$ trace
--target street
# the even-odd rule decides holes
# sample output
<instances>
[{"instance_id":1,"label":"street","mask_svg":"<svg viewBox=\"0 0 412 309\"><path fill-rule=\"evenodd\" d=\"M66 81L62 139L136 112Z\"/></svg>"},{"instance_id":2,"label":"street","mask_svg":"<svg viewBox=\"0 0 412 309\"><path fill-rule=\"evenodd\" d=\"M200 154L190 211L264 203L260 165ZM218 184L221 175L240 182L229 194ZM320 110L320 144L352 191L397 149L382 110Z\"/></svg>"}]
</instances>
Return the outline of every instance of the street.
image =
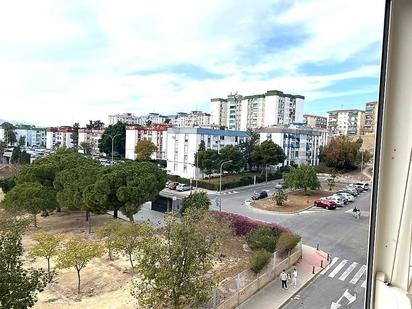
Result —
<instances>
[{"instance_id":1,"label":"street","mask_svg":"<svg viewBox=\"0 0 412 309\"><path fill-rule=\"evenodd\" d=\"M310 308L363 308L365 288L365 279L370 199L371 194L370 190L359 195L354 202L335 210L328 210L314 207L297 214L274 214L252 208L244 203L251 197L254 191L269 190L269 196L274 190L275 182L252 187L226 191L221 197L221 203L222 211L230 212L242 215L258 220L282 225L301 235L303 242L313 247L319 245L320 249L331 255L333 265L326 269L287 304L285 308L295 309ZM355 205L362 210L362 217L358 220L353 218L351 210ZM215 199L216 195L210 195L211 201Z\"/></svg>"}]
</instances>

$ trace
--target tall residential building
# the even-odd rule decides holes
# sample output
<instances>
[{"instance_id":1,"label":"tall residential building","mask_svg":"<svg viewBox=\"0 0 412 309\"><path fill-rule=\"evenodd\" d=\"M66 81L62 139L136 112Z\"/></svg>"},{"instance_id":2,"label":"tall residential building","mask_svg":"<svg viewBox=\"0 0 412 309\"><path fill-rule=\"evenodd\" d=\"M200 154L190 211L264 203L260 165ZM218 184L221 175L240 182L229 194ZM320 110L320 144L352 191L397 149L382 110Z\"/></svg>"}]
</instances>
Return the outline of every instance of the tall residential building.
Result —
<instances>
[{"instance_id":1,"label":"tall residential building","mask_svg":"<svg viewBox=\"0 0 412 309\"><path fill-rule=\"evenodd\" d=\"M138 115L136 124L142 125L155 124L161 124L167 122L168 119L171 119L167 116L165 116L158 113L150 113L147 115L139 116Z\"/></svg>"},{"instance_id":2,"label":"tall residential building","mask_svg":"<svg viewBox=\"0 0 412 309\"><path fill-rule=\"evenodd\" d=\"M154 143L157 147L157 151L152 155L152 159L157 160L166 160L166 156L167 130L170 126L165 124L159 124L155 125L148 126L134 125L130 125L126 126L126 135L125 156L127 159L136 160L135 147L138 142L142 140L148 140Z\"/></svg>"},{"instance_id":3,"label":"tall residential building","mask_svg":"<svg viewBox=\"0 0 412 309\"><path fill-rule=\"evenodd\" d=\"M48 128L46 131L46 148L49 149L54 149L65 146L63 147L71 148L73 147L72 138L72 128L70 127L60 127L58 128Z\"/></svg>"},{"instance_id":4,"label":"tall residential building","mask_svg":"<svg viewBox=\"0 0 412 309\"><path fill-rule=\"evenodd\" d=\"M299 165L303 164L307 164L315 166L319 165L319 155L320 147L327 145L328 131L325 129L311 128L300 125L293 125L289 126L276 126L263 128L256 130L260 138L260 144L266 140L270 140L282 147L286 155L286 159L284 163L285 165L295 164Z\"/></svg>"},{"instance_id":5,"label":"tall residential building","mask_svg":"<svg viewBox=\"0 0 412 309\"><path fill-rule=\"evenodd\" d=\"M376 126L377 112L377 102L375 101L373 102L367 102L365 108L365 119L363 131L365 133L375 133Z\"/></svg>"},{"instance_id":6,"label":"tall residential building","mask_svg":"<svg viewBox=\"0 0 412 309\"><path fill-rule=\"evenodd\" d=\"M25 139L24 140L24 147L46 147L46 129L44 128L37 127L30 125L16 125L15 130L17 142L18 145L21 138ZM0 128L0 141L5 141L4 133L4 129Z\"/></svg>"},{"instance_id":7,"label":"tall residential building","mask_svg":"<svg viewBox=\"0 0 412 309\"><path fill-rule=\"evenodd\" d=\"M209 126L211 123L211 116L210 114L199 111L193 111L189 113L180 112L175 116L171 119L171 123L173 126L180 127L186 127Z\"/></svg>"},{"instance_id":8,"label":"tall residential building","mask_svg":"<svg viewBox=\"0 0 412 309\"><path fill-rule=\"evenodd\" d=\"M303 117L303 124L308 127L314 128L327 129L327 117L315 115L304 114Z\"/></svg>"},{"instance_id":9,"label":"tall residential building","mask_svg":"<svg viewBox=\"0 0 412 309\"><path fill-rule=\"evenodd\" d=\"M121 122L127 124L138 124L138 117L134 115L131 113L124 113L120 114L113 114L108 116L108 125L113 125L119 122Z\"/></svg>"},{"instance_id":10,"label":"tall residential building","mask_svg":"<svg viewBox=\"0 0 412 309\"><path fill-rule=\"evenodd\" d=\"M253 129L281 124L301 123L303 120L304 96L298 95L286 94L280 91L275 90L271 90L263 94L251 95L243 96L237 93L228 95L227 99L217 98L211 99L212 111L212 117L213 125L224 126L231 130L245 130L249 128Z\"/></svg>"},{"instance_id":11,"label":"tall residential building","mask_svg":"<svg viewBox=\"0 0 412 309\"><path fill-rule=\"evenodd\" d=\"M92 151L92 155L97 154L100 152L98 146L98 142L102 137L104 130L88 129L79 129L79 151L82 151L82 143L87 143L91 145Z\"/></svg>"},{"instance_id":12,"label":"tall residential building","mask_svg":"<svg viewBox=\"0 0 412 309\"><path fill-rule=\"evenodd\" d=\"M352 109L348 110L336 110L328 112L328 130L331 135L360 135L364 127L365 117L365 111L360 110L356 109Z\"/></svg>"}]
</instances>

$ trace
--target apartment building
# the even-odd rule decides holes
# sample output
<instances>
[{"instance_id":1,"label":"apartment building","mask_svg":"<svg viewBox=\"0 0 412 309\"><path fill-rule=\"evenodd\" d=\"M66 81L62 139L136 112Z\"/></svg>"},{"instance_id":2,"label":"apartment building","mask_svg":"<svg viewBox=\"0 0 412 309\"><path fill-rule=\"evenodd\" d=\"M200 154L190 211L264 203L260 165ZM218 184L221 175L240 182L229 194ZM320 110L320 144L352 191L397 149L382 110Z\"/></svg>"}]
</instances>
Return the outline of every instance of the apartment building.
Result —
<instances>
[{"instance_id":1,"label":"apartment building","mask_svg":"<svg viewBox=\"0 0 412 309\"><path fill-rule=\"evenodd\" d=\"M50 128L46 129L46 148L49 149L55 149L61 147L65 147L69 148L73 147L72 136L72 128L70 127L59 127L57 128Z\"/></svg>"},{"instance_id":2,"label":"apartment building","mask_svg":"<svg viewBox=\"0 0 412 309\"><path fill-rule=\"evenodd\" d=\"M375 101L373 102L369 102L365 103L365 120L364 124L363 133L367 134L370 133L375 133L377 116L377 102Z\"/></svg>"},{"instance_id":3,"label":"apartment building","mask_svg":"<svg viewBox=\"0 0 412 309\"><path fill-rule=\"evenodd\" d=\"M304 114L303 117L303 125L308 127L315 128L323 129L327 129L327 117L315 115Z\"/></svg>"},{"instance_id":4,"label":"apartment building","mask_svg":"<svg viewBox=\"0 0 412 309\"><path fill-rule=\"evenodd\" d=\"M44 128L37 127L30 125L15 125L16 140L17 139L16 145L18 145L21 138L25 139L23 147L46 147L46 129ZM0 141L5 141L5 133L3 128L0 128Z\"/></svg>"},{"instance_id":5,"label":"apartment building","mask_svg":"<svg viewBox=\"0 0 412 309\"><path fill-rule=\"evenodd\" d=\"M282 147L286 155L285 165L295 164L299 165L304 164L315 166L319 165L319 155L320 147L327 145L328 131L325 129L312 128L301 125L291 125L289 126L276 126L261 128L257 130L261 143L267 140L271 140L275 143Z\"/></svg>"},{"instance_id":6,"label":"apartment building","mask_svg":"<svg viewBox=\"0 0 412 309\"><path fill-rule=\"evenodd\" d=\"M211 116L209 113L205 113L201 111L193 111L189 113L180 112L176 114L177 115L173 117L170 122L173 126L180 127L186 127L209 126L211 123Z\"/></svg>"},{"instance_id":7,"label":"apartment building","mask_svg":"<svg viewBox=\"0 0 412 309\"><path fill-rule=\"evenodd\" d=\"M195 167L195 154L198 150L200 142L204 141L206 148L218 150L228 145L238 145L239 143L247 138L247 133L243 131L228 130L224 130L208 128L179 128L176 127L167 129L167 167L168 173L187 178L198 179L202 178L200 170Z\"/></svg>"},{"instance_id":8,"label":"apartment building","mask_svg":"<svg viewBox=\"0 0 412 309\"><path fill-rule=\"evenodd\" d=\"M253 129L277 125L289 124L297 122L303 122L304 96L298 95L286 94L281 91L275 90L270 90L263 94L250 95L244 96L237 93L228 95L227 99L219 98L215 98L211 99L212 111L212 124L214 125L227 127L230 130L245 130L249 128Z\"/></svg>"},{"instance_id":9,"label":"apartment building","mask_svg":"<svg viewBox=\"0 0 412 309\"><path fill-rule=\"evenodd\" d=\"M108 125L113 125L119 122L121 122L127 124L138 124L138 117L136 116L131 113L123 113L119 114L113 114L108 116Z\"/></svg>"},{"instance_id":10,"label":"apartment building","mask_svg":"<svg viewBox=\"0 0 412 309\"><path fill-rule=\"evenodd\" d=\"M148 115L140 116L137 117L137 121L136 123L143 126L145 125L152 124L160 124L165 123L170 119L169 116L165 116L158 113L149 113Z\"/></svg>"},{"instance_id":11,"label":"apartment building","mask_svg":"<svg viewBox=\"0 0 412 309\"><path fill-rule=\"evenodd\" d=\"M170 126L166 124L159 124L155 125L148 126L134 125L130 125L126 126L126 135L125 156L127 159L136 160L135 147L138 142L142 140L148 140L154 143L157 147L157 151L152 156L152 160L166 160L167 136L167 130Z\"/></svg>"},{"instance_id":12,"label":"apartment building","mask_svg":"<svg viewBox=\"0 0 412 309\"><path fill-rule=\"evenodd\" d=\"M82 150L82 143L87 143L91 145L92 149L92 154L94 155L99 153L98 142L102 137L104 130L86 129L79 129L79 151Z\"/></svg>"},{"instance_id":13,"label":"apartment building","mask_svg":"<svg viewBox=\"0 0 412 309\"><path fill-rule=\"evenodd\" d=\"M330 135L360 135L364 127L365 117L365 111L357 109L348 109L346 110L336 110L328 112L328 128Z\"/></svg>"}]
</instances>

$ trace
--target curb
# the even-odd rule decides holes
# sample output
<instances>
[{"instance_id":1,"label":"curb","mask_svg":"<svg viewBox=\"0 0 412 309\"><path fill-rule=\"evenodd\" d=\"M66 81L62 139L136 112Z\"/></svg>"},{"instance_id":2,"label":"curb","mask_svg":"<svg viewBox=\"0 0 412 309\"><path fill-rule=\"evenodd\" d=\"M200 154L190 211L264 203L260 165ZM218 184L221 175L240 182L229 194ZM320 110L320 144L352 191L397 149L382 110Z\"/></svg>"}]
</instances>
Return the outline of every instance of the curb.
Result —
<instances>
[{"instance_id":1,"label":"curb","mask_svg":"<svg viewBox=\"0 0 412 309\"><path fill-rule=\"evenodd\" d=\"M300 213L309 209L315 206L313 205L311 205L305 208L298 211L292 212L280 212L268 210L261 209L245 203L248 206L254 210L257 210L263 213L270 214L282 215L283 214L287 215L296 214Z\"/></svg>"}]
</instances>

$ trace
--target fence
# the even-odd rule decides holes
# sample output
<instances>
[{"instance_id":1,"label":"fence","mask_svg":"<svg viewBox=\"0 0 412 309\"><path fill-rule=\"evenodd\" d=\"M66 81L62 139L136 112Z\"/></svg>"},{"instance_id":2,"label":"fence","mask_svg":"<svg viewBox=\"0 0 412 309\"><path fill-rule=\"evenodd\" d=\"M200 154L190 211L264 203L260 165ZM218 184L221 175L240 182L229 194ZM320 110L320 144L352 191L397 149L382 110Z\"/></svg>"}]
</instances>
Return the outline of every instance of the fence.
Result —
<instances>
[{"instance_id":1,"label":"fence","mask_svg":"<svg viewBox=\"0 0 412 309\"><path fill-rule=\"evenodd\" d=\"M302 256L302 243L301 242L284 258L279 257L275 252L271 260L261 273L256 274L249 270L244 271L233 278L227 279L222 282L212 290L212 297L206 308L221 309L229 309L237 307L273 280L278 278L279 275L283 269L288 269L296 263Z\"/></svg>"}]
</instances>

